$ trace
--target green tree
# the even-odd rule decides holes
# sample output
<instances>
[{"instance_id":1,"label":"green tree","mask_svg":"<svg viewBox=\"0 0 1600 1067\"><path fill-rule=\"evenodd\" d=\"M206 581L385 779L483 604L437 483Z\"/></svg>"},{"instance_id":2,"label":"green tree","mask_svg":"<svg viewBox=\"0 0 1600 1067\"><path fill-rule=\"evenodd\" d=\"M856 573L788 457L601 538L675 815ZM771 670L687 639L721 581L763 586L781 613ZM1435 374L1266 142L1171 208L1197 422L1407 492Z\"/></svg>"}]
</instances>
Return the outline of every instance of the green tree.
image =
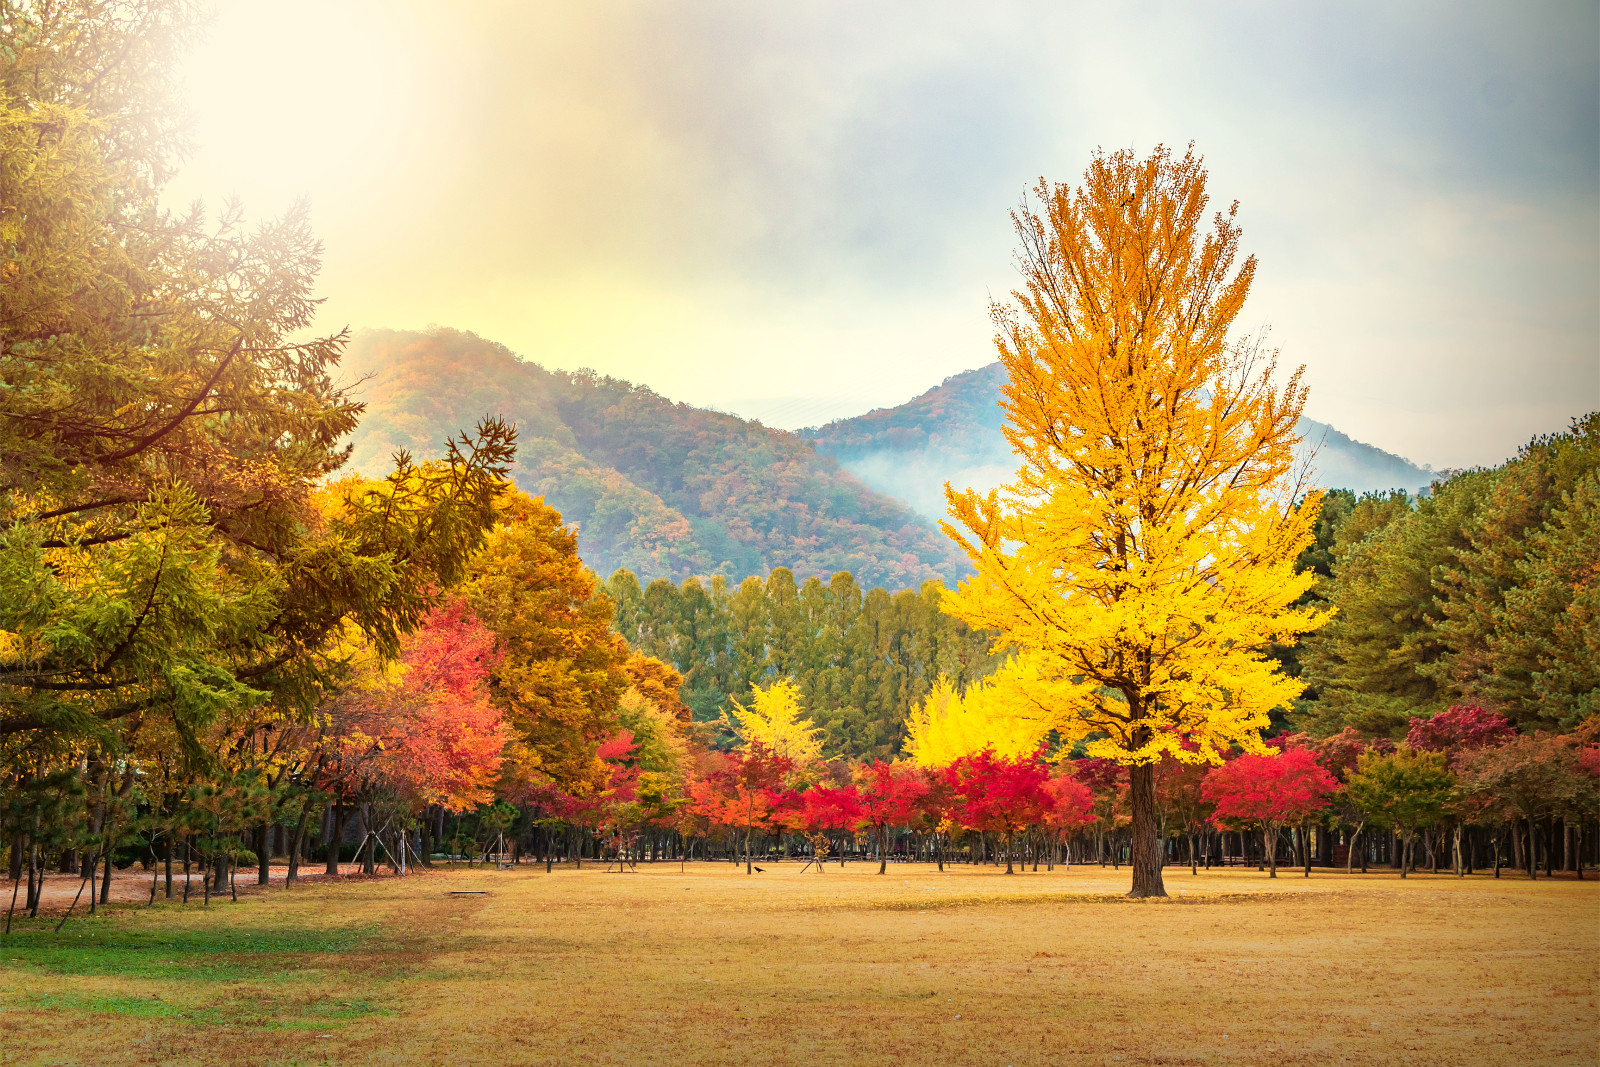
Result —
<instances>
[{"instance_id":1,"label":"green tree","mask_svg":"<svg viewBox=\"0 0 1600 1067\"><path fill-rule=\"evenodd\" d=\"M1354 771L1347 776L1344 786L1346 794L1373 825L1398 831L1403 840L1402 877L1414 866L1413 843L1418 832L1439 822L1447 814L1455 781L1443 753L1416 751L1400 745L1389 754L1368 750L1359 757Z\"/></svg>"},{"instance_id":2,"label":"green tree","mask_svg":"<svg viewBox=\"0 0 1600 1067\"><path fill-rule=\"evenodd\" d=\"M148 0L116 5L77 1L7 8L0 48L0 164L7 206L0 213L0 587L0 736L23 734L46 747L89 743L114 748L148 716L166 716L191 757L202 755L196 732L226 712L268 702L305 709L336 662L330 657L347 625L367 631L385 651L430 608L434 588L456 575L490 522L515 437L507 426L487 421L475 440L452 443L444 463L415 465L403 452L389 481L354 490L358 499L331 517L317 505L313 490L345 461L339 439L355 425L360 407L332 383L344 335L301 340L317 302L311 293L320 253L303 208L249 230L235 204L211 224L200 210L174 217L155 201L181 145L182 114L170 101L170 62L192 30L189 5Z\"/></svg>"},{"instance_id":3,"label":"green tree","mask_svg":"<svg viewBox=\"0 0 1600 1067\"><path fill-rule=\"evenodd\" d=\"M1592 472L1567 493L1544 526L1527 538L1525 556L1516 563L1517 580L1506 589L1487 643L1487 669L1470 688L1518 714L1518 719L1571 728L1600 711L1600 548L1600 477Z\"/></svg>"},{"instance_id":4,"label":"green tree","mask_svg":"<svg viewBox=\"0 0 1600 1067\"><path fill-rule=\"evenodd\" d=\"M1451 649L1435 625L1442 614L1442 575L1447 567L1457 566L1467 549L1480 504L1493 483L1493 472L1469 472L1440 485L1412 508L1402 493L1362 499L1342 525L1333 546L1334 576L1322 593L1338 612L1322 630L1306 638L1300 660L1304 677L1317 697L1316 711L1300 720L1312 732L1327 735L1348 724L1374 735L1401 737L1410 718L1442 710L1451 695L1432 670Z\"/></svg>"}]
</instances>

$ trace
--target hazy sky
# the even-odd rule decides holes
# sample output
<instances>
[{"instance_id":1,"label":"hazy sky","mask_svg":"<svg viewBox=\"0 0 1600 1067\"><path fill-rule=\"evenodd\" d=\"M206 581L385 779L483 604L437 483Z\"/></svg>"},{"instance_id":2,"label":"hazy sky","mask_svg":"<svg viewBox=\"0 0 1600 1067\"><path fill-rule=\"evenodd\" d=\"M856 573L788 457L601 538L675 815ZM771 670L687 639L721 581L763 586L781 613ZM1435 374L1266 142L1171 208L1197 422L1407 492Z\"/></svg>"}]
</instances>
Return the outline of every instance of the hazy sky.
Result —
<instances>
[{"instance_id":1,"label":"hazy sky","mask_svg":"<svg viewBox=\"0 0 1600 1067\"><path fill-rule=\"evenodd\" d=\"M1206 156L1216 201L1240 200L1245 243L1262 261L1244 323L1270 326L1285 363L1307 365L1311 414L1358 438L1439 467L1499 462L1530 437L1600 405L1600 24L1595 3L1094 3L585 3L256 0L221 4L210 37L186 70L199 148L174 197L241 195L255 213L272 214L303 193L326 245L323 324L406 328L437 324L472 330L552 368L588 367L648 385L670 398L796 426L899 403L953 373L993 361L986 304L1016 285L1008 211L1036 179L1077 180L1094 149L1195 143Z\"/></svg>"}]
</instances>

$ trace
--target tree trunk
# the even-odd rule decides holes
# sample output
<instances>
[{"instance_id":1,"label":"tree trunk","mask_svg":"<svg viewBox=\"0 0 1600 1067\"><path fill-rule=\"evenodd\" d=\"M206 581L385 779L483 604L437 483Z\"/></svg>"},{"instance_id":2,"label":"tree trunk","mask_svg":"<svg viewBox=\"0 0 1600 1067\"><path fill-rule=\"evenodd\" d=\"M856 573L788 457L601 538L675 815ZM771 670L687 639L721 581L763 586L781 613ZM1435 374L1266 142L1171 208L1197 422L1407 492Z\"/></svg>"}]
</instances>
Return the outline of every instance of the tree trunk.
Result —
<instances>
[{"instance_id":1,"label":"tree trunk","mask_svg":"<svg viewBox=\"0 0 1600 1067\"><path fill-rule=\"evenodd\" d=\"M1277 836L1275 827L1269 828L1263 825L1263 839L1264 855L1269 871L1269 877L1276 878L1276 872Z\"/></svg>"},{"instance_id":2,"label":"tree trunk","mask_svg":"<svg viewBox=\"0 0 1600 1067\"><path fill-rule=\"evenodd\" d=\"M164 851L165 885L165 898L169 900L173 899L173 861L174 845L170 829L165 840Z\"/></svg>"},{"instance_id":3,"label":"tree trunk","mask_svg":"<svg viewBox=\"0 0 1600 1067\"><path fill-rule=\"evenodd\" d=\"M257 858L257 884L264 886L269 884L270 878L271 829L270 824L264 821L254 829L253 850Z\"/></svg>"},{"instance_id":4,"label":"tree trunk","mask_svg":"<svg viewBox=\"0 0 1600 1067\"><path fill-rule=\"evenodd\" d=\"M309 827L313 798L308 796L302 806L302 811L288 847L288 851L285 888L297 881L301 857Z\"/></svg>"},{"instance_id":5,"label":"tree trunk","mask_svg":"<svg viewBox=\"0 0 1600 1067\"><path fill-rule=\"evenodd\" d=\"M1132 809L1131 846L1132 885L1128 896L1132 898L1167 897L1164 887L1155 797L1153 765L1145 764L1129 767L1131 805Z\"/></svg>"},{"instance_id":6,"label":"tree trunk","mask_svg":"<svg viewBox=\"0 0 1600 1067\"><path fill-rule=\"evenodd\" d=\"M335 876L339 874L339 862L345 829L345 811L343 805L335 803L332 807L332 822L324 873Z\"/></svg>"}]
</instances>

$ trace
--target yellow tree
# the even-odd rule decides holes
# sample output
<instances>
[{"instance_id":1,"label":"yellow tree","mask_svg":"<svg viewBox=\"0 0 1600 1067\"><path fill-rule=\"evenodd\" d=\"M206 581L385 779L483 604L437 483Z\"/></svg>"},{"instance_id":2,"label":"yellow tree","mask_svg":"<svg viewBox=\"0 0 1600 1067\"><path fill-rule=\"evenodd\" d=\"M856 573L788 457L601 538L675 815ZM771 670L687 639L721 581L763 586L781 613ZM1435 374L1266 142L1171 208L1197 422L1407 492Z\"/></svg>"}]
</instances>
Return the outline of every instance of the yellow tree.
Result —
<instances>
[{"instance_id":1,"label":"yellow tree","mask_svg":"<svg viewBox=\"0 0 1600 1067\"><path fill-rule=\"evenodd\" d=\"M976 682L961 694L948 679L942 676L923 702L909 713L904 750L919 767L940 768L989 748L1005 759L1027 758L1035 752L1051 726L1028 708L1007 700L987 681Z\"/></svg>"},{"instance_id":2,"label":"yellow tree","mask_svg":"<svg viewBox=\"0 0 1600 1067\"><path fill-rule=\"evenodd\" d=\"M752 701L748 708L734 700L732 710L727 715L731 731L746 745L758 742L776 756L793 761L797 765L806 764L821 758L821 728L816 728L803 709L800 690L790 679L779 679L764 687L752 685Z\"/></svg>"},{"instance_id":3,"label":"yellow tree","mask_svg":"<svg viewBox=\"0 0 1600 1067\"><path fill-rule=\"evenodd\" d=\"M1238 260L1237 204L1208 216L1206 173L1192 149L1179 160L1161 147L1144 160L1127 151L1096 155L1078 188L1042 183L1014 216L1025 288L992 309L1000 354L1009 376L1001 394L1006 437L1022 462L1015 481L998 492L947 491L953 521L944 527L967 551L978 573L947 598L947 611L1023 650L993 678L994 696L1098 756L1129 765L1133 816L1133 897L1164 895L1154 799L1154 767L1164 753L1187 762L1218 762L1230 747L1260 753L1269 710L1289 703L1303 687L1279 673L1263 649L1318 627L1325 615L1290 606L1315 580L1293 566L1319 509L1317 493L1294 506L1294 430L1305 398L1299 370L1277 384L1274 358L1256 343L1229 335L1255 273L1255 259Z\"/></svg>"}]
</instances>

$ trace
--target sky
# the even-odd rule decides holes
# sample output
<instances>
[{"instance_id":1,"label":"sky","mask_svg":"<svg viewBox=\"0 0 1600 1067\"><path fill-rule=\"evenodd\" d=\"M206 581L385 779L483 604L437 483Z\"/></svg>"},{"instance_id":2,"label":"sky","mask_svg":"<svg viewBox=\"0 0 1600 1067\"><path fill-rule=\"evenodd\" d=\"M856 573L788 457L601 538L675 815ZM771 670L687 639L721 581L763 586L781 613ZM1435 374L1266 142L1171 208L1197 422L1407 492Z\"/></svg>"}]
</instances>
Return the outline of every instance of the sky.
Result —
<instances>
[{"instance_id":1,"label":"sky","mask_svg":"<svg viewBox=\"0 0 1600 1067\"><path fill-rule=\"evenodd\" d=\"M709 2L314 0L220 0L208 35L183 69L197 149L168 192L174 203L238 195L260 217L307 197L325 251L320 326L470 329L550 368L588 368L646 385L668 397L793 428L901 403L951 375L995 359L987 308L1018 285L1009 212L1038 180L1076 183L1096 149L1194 146L1205 156L1216 205L1239 201L1244 247L1261 261L1242 325L1267 330L1284 366L1305 365L1309 414L1359 439L1441 469L1502 462L1524 442L1600 405L1600 6L1583 3L1175 3Z\"/></svg>"}]
</instances>

